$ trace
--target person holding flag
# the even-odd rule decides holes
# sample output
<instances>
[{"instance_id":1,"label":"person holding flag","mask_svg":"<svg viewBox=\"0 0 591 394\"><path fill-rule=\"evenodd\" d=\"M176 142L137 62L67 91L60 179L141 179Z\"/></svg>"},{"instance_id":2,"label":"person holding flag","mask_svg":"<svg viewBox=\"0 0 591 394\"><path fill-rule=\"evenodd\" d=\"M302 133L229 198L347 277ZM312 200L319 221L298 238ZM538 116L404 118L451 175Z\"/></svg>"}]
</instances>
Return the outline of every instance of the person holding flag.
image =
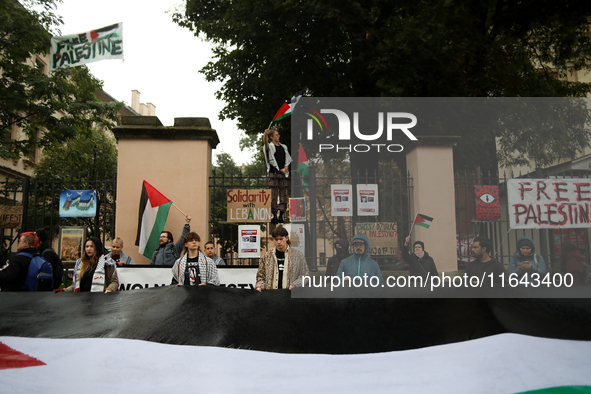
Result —
<instances>
[{"instance_id":1,"label":"person holding flag","mask_svg":"<svg viewBox=\"0 0 591 394\"><path fill-rule=\"evenodd\" d=\"M153 254L151 260L150 265L173 265L180 255L184 246L183 239L190 231L190 225L191 217L186 214L186 223L183 228L181 236L175 245L170 231L162 231L159 238L159 246Z\"/></svg>"},{"instance_id":2,"label":"person holding flag","mask_svg":"<svg viewBox=\"0 0 591 394\"><path fill-rule=\"evenodd\" d=\"M265 130L263 138L264 145L263 152L265 158L268 178L268 183L272 190L271 197L271 209L272 215L271 224L284 223L283 215L286 209L288 190L289 165L292 161L287 146L279 142L280 138L279 131L275 128ZM279 202L277 201L279 196Z\"/></svg>"},{"instance_id":3,"label":"person holding flag","mask_svg":"<svg viewBox=\"0 0 591 394\"><path fill-rule=\"evenodd\" d=\"M409 276L419 276L426 280L428 276L438 276L438 272L436 266L432 257L425 251L423 242L418 240L413 243L413 253L409 254L408 249L411 237L407 236L405 240L404 246L402 249L402 258L409 266Z\"/></svg>"}]
</instances>

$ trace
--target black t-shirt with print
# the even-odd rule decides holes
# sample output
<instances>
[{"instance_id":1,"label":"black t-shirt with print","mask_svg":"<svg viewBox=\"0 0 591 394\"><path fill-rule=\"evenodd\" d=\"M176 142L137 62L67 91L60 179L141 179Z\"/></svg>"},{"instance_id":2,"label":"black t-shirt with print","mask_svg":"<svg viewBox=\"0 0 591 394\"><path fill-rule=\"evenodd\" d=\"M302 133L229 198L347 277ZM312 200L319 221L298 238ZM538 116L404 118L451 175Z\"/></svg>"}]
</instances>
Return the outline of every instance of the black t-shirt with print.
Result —
<instances>
[{"instance_id":1,"label":"black t-shirt with print","mask_svg":"<svg viewBox=\"0 0 591 394\"><path fill-rule=\"evenodd\" d=\"M188 286L189 285L193 286L194 285L199 285L201 282L200 278L199 263L198 264L199 256L193 258L189 257L187 259L187 263L186 267L184 284Z\"/></svg>"},{"instance_id":2,"label":"black t-shirt with print","mask_svg":"<svg viewBox=\"0 0 591 394\"><path fill-rule=\"evenodd\" d=\"M278 267L278 289L279 289L283 288L283 284L285 256L285 252L281 252L277 250L276 251L276 255Z\"/></svg>"}]
</instances>

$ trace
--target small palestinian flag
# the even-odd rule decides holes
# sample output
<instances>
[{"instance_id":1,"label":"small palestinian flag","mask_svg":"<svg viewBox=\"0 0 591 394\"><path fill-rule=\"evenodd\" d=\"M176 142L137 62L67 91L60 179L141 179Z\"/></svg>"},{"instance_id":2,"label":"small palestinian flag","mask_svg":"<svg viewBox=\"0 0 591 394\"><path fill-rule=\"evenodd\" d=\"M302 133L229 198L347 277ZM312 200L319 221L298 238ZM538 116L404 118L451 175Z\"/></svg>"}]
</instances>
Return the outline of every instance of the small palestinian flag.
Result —
<instances>
[{"instance_id":1,"label":"small palestinian flag","mask_svg":"<svg viewBox=\"0 0 591 394\"><path fill-rule=\"evenodd\" d=\"M413 224L419 226L426 228L429 228L433 220L433 218L422 214L417 213L416 217Z\"/></svg>"},{"instance_id":2,"label":"small palestinian flag","mask_svg":"<svg viewBox=\"0 0 591 394\"><path fill-rule=\"evenodd\" d=\"M298 159L297 172L301 175L303 185L307 191L308 186L309 168L309 164L307 156L300 142L299 148Z\"/></svg>"},{"instance_id":3,"label":"small palestinian flag","mask_svg":"<svg viewBox=\"0 0 591 394\"><path fill-rule=\"evenodd\" d=\"M291 115L297 103L302 96L302 92L297 92L290 100L286 100L281 107L274 117L272 121L277 121Z\"/></svg>"},{"instance_id":4,"label":"small palestinian flag","mask_svg":"<svg viewBox=\"0 0 591 394\"><path fill-rule=\"evenodd\" d=\"M146 257L151 258L154 252L159 246L159 237L164 228L172 201L166 197L156 189L144 180L140 199L137 236L135 245L139 246L138 251Z\"/></svg>"}]
</instances>

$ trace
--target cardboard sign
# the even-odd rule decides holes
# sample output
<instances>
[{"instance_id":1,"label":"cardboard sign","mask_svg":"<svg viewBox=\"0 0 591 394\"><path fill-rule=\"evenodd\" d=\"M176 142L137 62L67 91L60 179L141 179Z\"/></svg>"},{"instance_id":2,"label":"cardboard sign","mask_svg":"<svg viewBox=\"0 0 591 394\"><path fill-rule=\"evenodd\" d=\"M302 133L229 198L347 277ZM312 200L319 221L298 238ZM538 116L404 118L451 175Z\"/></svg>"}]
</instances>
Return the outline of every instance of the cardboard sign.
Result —
<instances>
[{"instance_id":1,"label":"cardboard sign","mask_svg":"<svg viewBox=\"0 0 591 394\"><path fill-rule=\"evenodd\" d=\"M398 243L397 222L379 222L377 223L357 223L355 226L355 234L363 233L369 238L369 253L371 256L380 255L398 255Z\"/></svg>"},{"instance_id":2,"label":"cardboard sign","mask_svg":"<svg viewBox=\"0 0 591 394\"><path fill-rule=\"evenodd\" d=\"M19 228L22 222L23 208L22 206L0 206L0 228Z\"/></svg>"},{"instance_id":3,"label":"cardboard sign","mask_svg":"<svg viewBox=\"0 0 591 394\"><path fill-rule=\"evenodd\" d=\"M250 222L255 223L264 222L268 222L272 219L271 212L271 189L228 189L227 194L227 221L241 223Z\"/></svg>"}]
</instances>

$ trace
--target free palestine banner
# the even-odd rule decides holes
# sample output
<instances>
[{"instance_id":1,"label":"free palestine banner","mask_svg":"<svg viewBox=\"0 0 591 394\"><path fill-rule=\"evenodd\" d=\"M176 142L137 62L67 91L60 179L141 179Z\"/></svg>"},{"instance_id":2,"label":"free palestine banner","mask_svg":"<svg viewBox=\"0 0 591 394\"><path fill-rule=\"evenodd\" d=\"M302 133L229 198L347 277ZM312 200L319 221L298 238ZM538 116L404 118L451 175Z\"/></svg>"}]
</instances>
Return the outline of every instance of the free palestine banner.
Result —
<instances>
[{"instance_id":1,"label":"free palestine banner","mask_svg":"<svg viewBox=\"0 0 591 394\"><path fill-rule=\"evenodd\" d=\"M509 216L511 229L534 229L549 228L553 229L564 228L591 228L591 180L586 178L580 179L509 179L507 185Z\"/></svg>"},{"instance_id":2,"label":"free palestine banner","mask_svg":"<svg viewBox=\"0 0 591 394\"><path fill-rule=\"evenodd\" d=\"M50 57L50 70L53 71L59 68L77 66L107 59L123 59L123 40L122 23L117 23L112 25L84 32L51 38Z\"/></svg>"}]
</instances>

